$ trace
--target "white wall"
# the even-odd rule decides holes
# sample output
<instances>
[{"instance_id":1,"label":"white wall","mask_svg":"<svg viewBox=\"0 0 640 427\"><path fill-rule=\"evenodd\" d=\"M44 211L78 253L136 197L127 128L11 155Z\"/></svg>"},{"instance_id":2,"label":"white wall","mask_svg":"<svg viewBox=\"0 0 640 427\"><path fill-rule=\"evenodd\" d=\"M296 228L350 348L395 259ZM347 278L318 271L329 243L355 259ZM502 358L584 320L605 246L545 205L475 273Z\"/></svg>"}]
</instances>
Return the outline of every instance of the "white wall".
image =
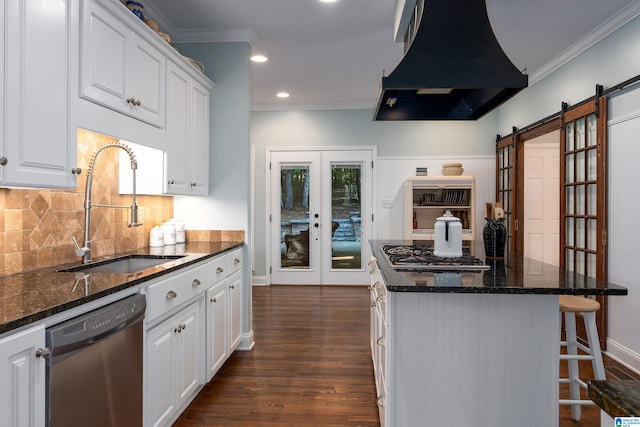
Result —
<instances>
[{"instance_id":1,"label":"white wall","mask_svg":"<svg viewBox=\"0 0 640 427\"><path fill-rule=\"evenodd\" d=\"M640 155L640 88L628 90L610 99L608 136L609 150L609 167L608 171L609 187L608 210L609 214L608 231L608 258L609 280L629 288L629 295L622 297L609 297L609 326L607 346L609 354L640 372L640 335L635 325L640 325L640 284L637 279L640 275L640 248L637 244L640 240L640 229L638 219L640 208L640 200L637 187L640 180L640 169L638 165Z\"/></svg>"},{"instance_id":2,"label":"white wall","mask_svg":"<svg viewBox=\"0 0 640 427\"><path fill-rule=\"evenodd\" d=\"M521 128L560 111L562 102L575 104L595 95L595 84L601 84L606 89L629 79L640 73L640 18L636 18L593 46L548 76L526 89L499 108L499 125L497 133L509 135L513 126Z\"/></svg>"},{"instance_id":3,"label":"white wall","mask_svg":"<svg viewBox=\"0 0 640 427\"><path fill-rule=\"evenodd\" d=\"M205 197L192 196L174 197L174 217L184 219L188 229L245 230L245 242L251 242L250 152L249 135L250 105L250 46L246 43L193 43L176 45L177 49L184 55L198 60L204 65L206 74L215 84L210 101L210 150L209 195ZM243 302L243 332L245 339L241 346L250 344L252 327L251 304L251 269L247 267L243 271ZM251 266L251 252L246 247L243 254L245 266Z\"/></svg>"}]
</instances>

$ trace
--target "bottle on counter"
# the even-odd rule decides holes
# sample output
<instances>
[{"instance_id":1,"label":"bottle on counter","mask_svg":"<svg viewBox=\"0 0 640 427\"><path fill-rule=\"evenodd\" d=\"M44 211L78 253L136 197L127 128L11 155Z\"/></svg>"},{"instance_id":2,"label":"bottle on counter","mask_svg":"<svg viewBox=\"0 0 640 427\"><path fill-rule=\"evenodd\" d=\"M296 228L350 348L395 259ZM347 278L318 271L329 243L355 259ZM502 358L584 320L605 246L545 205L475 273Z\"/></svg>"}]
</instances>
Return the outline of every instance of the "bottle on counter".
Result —
<instances>
[{"instance_id":1,"label":"bottle on counter","mask_svg":"<svg viewBox=\"0 0 640 427\"><path fill-rule=\"evenodd\" d=\"M176 229L174 224L170 222L165 222L161 226L164 232L164 245L166 246L171 245L175 245L176 243Z\"/></svg>"},{"instance_id":2,"label":"bottle on counter","mask_svg":"<svg viewBox=\"0 0 640 427\"><path fill-rule=\"evenodd\" d=\"M164 230L160 227L159 226L155 226L150 230L149 245L151 247L160 247L164 246Z\"/></svg>"},{"instance_id":3,"label":"bottle on counter","mask_svg":"<svg viewBox=\"0 0 640 427\"><path fill-rule=\"evenodd\" d=\"M174 219L169 220L168 222L173 224L175 226L176 230L176 244L178 244L185 243L186 239L185 238L185 223L183 220L174 218Z\"/></svg>"}]
</instances>

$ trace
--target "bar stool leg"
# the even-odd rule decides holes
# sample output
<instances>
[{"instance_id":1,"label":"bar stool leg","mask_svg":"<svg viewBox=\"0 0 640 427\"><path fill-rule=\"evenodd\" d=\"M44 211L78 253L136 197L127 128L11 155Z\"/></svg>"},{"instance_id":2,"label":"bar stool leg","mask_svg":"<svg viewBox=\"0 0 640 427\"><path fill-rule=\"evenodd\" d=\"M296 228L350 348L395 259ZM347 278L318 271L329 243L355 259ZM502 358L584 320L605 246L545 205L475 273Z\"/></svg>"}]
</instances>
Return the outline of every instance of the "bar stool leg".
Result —
<instances>
[{"instance_id":1,"label":"bar stool leg","mask_svg":"<svg viewBox=\"0 0 640 427\"><path fill-rule=\"evenodd\" d=\"M576 330L576 318L575 313L569 312L565 312L565 327L567 347L567 354L573 355L577 355L578 353ZM578 360L570 359L568 363L570 398L572 400L580 400L580 386L578 382L579 374L579 369ZM581 417L581 407L578 403L571 405L571 417L576 421L580 421Z\"/></svg>"},{"instance_id":2,"label":"bar stool leg","mask_svg":"<svg viewBox=\"0 0 640 427\"><path fill-rule=\"evenodd\" d=\"M600 347L596 324L595 312L589 312L581 314L584 320L589 344L590 352L593 357L592 363L594 372L594 376L596 380L606 380L605 371Z\"/></svg>"}]
</instances>

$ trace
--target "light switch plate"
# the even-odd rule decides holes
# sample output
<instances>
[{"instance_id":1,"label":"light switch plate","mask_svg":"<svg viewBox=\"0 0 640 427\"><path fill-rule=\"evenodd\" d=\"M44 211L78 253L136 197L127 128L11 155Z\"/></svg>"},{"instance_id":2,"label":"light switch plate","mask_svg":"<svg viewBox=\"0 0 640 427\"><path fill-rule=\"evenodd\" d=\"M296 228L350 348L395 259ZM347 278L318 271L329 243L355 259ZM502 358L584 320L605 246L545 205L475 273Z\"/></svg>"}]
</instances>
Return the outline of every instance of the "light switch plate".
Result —
<instances>
[{"instance_id":1,"label":"light switch plate","mask_svg":"<svg viewBox=\"0 0 640 427\"><path fill-rule=\"evenodd\" d=\"M392 208L393 206L393 200L385 199L387 200L382 200L382 204L381 207L384 208Z\"/></svg>"}]
</instances>

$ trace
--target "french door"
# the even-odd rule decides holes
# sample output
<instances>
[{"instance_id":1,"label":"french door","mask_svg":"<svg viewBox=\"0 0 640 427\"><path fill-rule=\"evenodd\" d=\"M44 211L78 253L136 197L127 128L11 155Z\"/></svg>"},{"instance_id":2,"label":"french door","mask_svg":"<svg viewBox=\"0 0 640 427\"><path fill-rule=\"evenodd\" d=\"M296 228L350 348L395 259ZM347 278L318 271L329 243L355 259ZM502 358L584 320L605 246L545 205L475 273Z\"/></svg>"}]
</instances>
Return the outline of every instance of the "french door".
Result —
<instances>
[{"instance_id":1,"label":"french door","mask_svg":"<svg viewBox=\"0 0 640 427\"><path fill-rule=\"evenodd\" d=\"M373 150L369 148L356 150L296 150L268 152L270 188L268 197L269 215L269 240L268 262L271 284L365 284L369 281L365 266L370 254L368 240L373 238L372 214L373 206L373 181L372 176Z\"/></svg>"}]
</instances>

